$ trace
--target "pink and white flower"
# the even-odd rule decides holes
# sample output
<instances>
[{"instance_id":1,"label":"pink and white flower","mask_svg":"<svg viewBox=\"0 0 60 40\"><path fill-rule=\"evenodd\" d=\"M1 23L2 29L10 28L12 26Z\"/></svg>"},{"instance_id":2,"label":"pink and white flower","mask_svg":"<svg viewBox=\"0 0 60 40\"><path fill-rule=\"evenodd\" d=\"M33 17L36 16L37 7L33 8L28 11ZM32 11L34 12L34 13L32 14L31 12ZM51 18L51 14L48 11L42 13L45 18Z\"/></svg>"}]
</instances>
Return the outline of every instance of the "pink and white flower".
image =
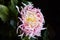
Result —
<instances>
[{"instance_id":1,"label":"pink and white flower","mask_svg":"<svg viewBox=\"0 0 60 40\"><path fill-rule=\"evenodd\" d=\"M19 36L23 36L24 33L25 33L27 37L28 35L30 39L31 37L36 38L33 36L41 36L41 30L44 30L46 28L43 28L43 24L45 23L43 14L41 13L41 9L34 8L33 5L33 3L32 5L29 1L27 6L26 4L22 3L24 5L24 9L23 6L21 11L19 11L19 7L17 5L16 7L19 13L21 14L22 18L18 17L20 20L20 22L21 20L23 24L19 25L17 29L17 33L19 28L23 31L23 33Z\"/></svg>"}]
</instances>

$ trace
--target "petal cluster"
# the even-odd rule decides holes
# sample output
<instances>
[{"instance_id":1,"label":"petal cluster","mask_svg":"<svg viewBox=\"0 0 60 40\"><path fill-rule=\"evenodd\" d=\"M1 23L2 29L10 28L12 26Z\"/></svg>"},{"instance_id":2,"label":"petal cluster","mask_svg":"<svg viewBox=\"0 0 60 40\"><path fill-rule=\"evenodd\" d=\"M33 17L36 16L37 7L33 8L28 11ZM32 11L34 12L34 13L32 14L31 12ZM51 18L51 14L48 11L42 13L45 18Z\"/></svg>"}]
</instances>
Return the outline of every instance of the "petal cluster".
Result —
<instances>
[{"instance_id":1,"label":"petal cluster","mask_svg":"<svg viewBox=\"0 0 60 40\"><path fill-rule=\"evenodd\" d=\"M19 9L16 5L17 8L19 13L21 14L22 18L18 17L20 20L21 22L22 20L22 24L18 26L17 31L17 33L19 28L24 32L19 36L21 36L25 33L27 37L28 35L30 39L31 37L36 38L33 36L41 36L41 30L44 30L46 28L43 28L43 24L45 23L43 13L42 15L41 9L35 8L33 7L33 3L32 5L29 1L28 4L29 5L27 5L23 3L22 4L24 5L24 9L23 6L21 11L19 11Z\"/></svg>"}]
</instances>

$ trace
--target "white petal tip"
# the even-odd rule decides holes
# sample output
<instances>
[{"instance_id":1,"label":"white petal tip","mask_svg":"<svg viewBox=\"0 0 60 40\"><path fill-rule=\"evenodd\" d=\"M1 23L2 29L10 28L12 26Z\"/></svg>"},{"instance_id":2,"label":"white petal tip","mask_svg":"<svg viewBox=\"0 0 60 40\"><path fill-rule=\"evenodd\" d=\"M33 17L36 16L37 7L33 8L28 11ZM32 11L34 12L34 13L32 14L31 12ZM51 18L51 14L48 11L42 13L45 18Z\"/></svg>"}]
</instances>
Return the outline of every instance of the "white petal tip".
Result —
<instances>
[{"instance_id":1,"label":"white petal tip","mask_svg":"<svg viewBox=\"0 0 60 40\"><path fill-rule=\"evenodd\" d=\"M42 28L42 30L48 29L46 28Z\"/></svg>"},{"instance_id":2,"label":"white petal tip","mask_svg":"<svg viewBox=\"0 0 60 40\"><path fill-rule=\"evenodd\" d=\"M26 4L22 2L23 5L26 6Z\"/></svg>"}]
</instances>

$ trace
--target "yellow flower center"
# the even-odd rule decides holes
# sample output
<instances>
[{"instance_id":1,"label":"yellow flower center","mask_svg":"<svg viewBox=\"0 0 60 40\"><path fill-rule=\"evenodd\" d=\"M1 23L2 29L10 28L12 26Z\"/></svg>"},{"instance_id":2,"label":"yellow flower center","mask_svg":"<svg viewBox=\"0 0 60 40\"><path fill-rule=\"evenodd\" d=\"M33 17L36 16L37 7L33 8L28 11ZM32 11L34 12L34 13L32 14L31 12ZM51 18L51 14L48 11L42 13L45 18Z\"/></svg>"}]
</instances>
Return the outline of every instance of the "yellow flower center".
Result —
<instances>
[{"instance_id":1,"label":"yellow flower center","mask_svg":"<svg viewBox=\"0 0 60 40\"><path fill-rule=\"evenodd\" d=\"M33 12L28 11L26 19L26 22L30 25L28 26L33 27L35 24L36 26L36 20L37 20L35 16L35 13Z\"/></svg>"},{"instance_id":2,"label":"yellow flower center","mask_svg":"<svg viewBox=\"0 0 60 40\"><path fill-rule=\"evenodd\" d=\"M35 20L35 18L33 17L28 17L27 20L29 22L34 22Z\"/></svg>"}]
</instances>

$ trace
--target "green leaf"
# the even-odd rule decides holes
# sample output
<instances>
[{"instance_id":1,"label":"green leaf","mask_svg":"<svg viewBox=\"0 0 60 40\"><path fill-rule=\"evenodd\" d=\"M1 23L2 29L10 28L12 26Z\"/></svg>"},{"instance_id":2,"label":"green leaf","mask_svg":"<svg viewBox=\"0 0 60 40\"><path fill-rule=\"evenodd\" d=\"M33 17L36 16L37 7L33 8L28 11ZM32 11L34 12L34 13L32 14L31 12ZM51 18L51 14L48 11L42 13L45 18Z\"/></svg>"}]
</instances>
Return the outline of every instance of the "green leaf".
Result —
<instances>
[{"instance_id":1,"label":"green leaf","mask_svg":"<svg viewBox=\"0 0 60 40\"><path fill-rule=\"evenodd\" d=\"M48 31L46 30L43 36L43 40L49 40L48 35Z\"/></svg>"},{"instance_id":2,"label":"green leaf","mask_svg":"<svg viewBox=\"0 0 60 40\"><path fill-rule=\"evenodd\" d=\"M30 40L35 40L35 38L31 38Z\"/></svg>"},{"instance_id":3,"label":"green leaf","mask_svg":"<svg viewBox=\"0 0 60 40\"><path fill-rule=\"evenodd\" d=\"M8 19L8 13L9 15L8 11L9 11L7 7L3 5L0 5L0 17L2 20L2 21L6 22Z\"/></svg>"},{"instance_id":4,"label":"green leaf","mask_svg":"<svg viewBox=\"0 0 60 40\"><path fill-rule=\"evenodd\" d=\"M21 40L28 40L30 39L26 36Z\"/></svg>"},{"instance_id":5,"label":"green leaf","mask_svg":"<svg viewBox=\"0 0 60 40\"><path fill-rule=\"evenodd\" d=\"M12 14L17 15L18 13L17 8L16 10L16 6L18 2L18 0L11 0L9 7L12 13Z\"/></svg>"},{"instance_id":6,"label":"green leaf","mask_svg":"<svg viewBox=\"0 0 60 40\"><path fill-rule=\"evenodd\" d=\"M10 12L10 18L14 20L16 21L14 22L17 22L18 12L16 8L16 6L18 2L18 0L10 0L10 4L8 5Z\"/></svg>"}]
</instances>

